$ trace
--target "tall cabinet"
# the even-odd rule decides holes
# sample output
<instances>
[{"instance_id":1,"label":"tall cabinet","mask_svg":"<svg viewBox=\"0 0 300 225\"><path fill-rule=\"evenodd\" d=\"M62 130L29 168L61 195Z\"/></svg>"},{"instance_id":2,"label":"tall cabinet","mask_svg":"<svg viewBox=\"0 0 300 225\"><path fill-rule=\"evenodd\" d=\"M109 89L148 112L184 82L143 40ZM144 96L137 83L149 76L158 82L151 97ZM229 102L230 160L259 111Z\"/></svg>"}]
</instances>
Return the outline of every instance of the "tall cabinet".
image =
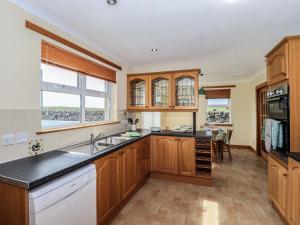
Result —
<instances>
[{"instance_id":1,"label":"tall cabinet","mask_svg":"<svg viewBox=\"0 0 300 225\"><path fill-rule=\"evenodd\" d=\"M269 86L285 81L289 82L290 96L290 145L291 151L296 152L300 152L300 91L299 87L300 81L300 36L291 36L285 38L277 45L266 55L267 63L267 70L268 84Z\"/></svg>"}]
</instances>

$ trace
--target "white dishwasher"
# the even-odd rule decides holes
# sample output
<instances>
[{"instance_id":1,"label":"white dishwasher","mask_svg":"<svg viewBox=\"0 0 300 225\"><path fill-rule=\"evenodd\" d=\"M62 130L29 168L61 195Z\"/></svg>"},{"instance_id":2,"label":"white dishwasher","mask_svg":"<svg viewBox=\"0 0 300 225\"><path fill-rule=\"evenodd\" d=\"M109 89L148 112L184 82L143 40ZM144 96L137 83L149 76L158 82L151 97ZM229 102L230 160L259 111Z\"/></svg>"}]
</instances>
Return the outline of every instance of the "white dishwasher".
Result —
<instances>
[{"instance_id":1,"label":"white dishwasher","mask_svg":"<svg viewBox=\"0 0 300 225\"><path fill-rule=\"evenodd\" d=\"M52 181L29 192L30 225L97 225L96 208L96 172L95 165L91 164Z\"/></svg>"}]
</instances>

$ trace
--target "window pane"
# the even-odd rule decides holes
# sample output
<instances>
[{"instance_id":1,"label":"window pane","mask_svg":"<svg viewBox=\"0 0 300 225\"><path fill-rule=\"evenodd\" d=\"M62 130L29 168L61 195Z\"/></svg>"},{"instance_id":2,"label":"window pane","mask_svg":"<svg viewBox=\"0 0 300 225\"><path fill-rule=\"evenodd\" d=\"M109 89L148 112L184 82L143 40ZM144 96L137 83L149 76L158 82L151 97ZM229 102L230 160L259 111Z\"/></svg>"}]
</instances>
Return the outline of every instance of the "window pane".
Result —
<instances>
[{"instance_id":1,"label":"window pane","mask_svg":"<svg viewBox=\"0 0 300 225\"><path fill-rule=\"evenodd\" d=\"M105 99L100 97L96 97L86 96L85 99L85 121L88 122L92 122L105 120L106 115L105 114Z\"/></svg>"},{"instance_id":2,"label":"window pane","mask_svg":"<svg viewBox=\"0 0 300 225\"><path fill-rule=\"evenodd\" d=\"M86 76L86 89L100 91L100 92L104 92L106 91L105 89L105 85L106 81L101 79L92 77Z\"/></svg>"},{"instance_id":3,"label":"window pane","mask_svg":"<svg viewBox=\"0 0 300 225\"><path fill-rule=\"evenodd\" d=\"M42 64L41 66L42 72L42 80L46 82L49 82L64 85L72 86L77 87L78 81L77 82L78 77L76 72L75 72L57 67L46 64Z\"/></svg>"},{"instance_id":4,"label":"window pane","mask_svg":"<svg viewBox=\"0 0 300 225\"><path fill-rule=\"evenodd\" d=\"M47 127L60 126L80 123L80 96L78 95L69 94L52 92L42 91L42 127Z\"/></svg>"},{"instance_id":5,"label":"window pane","mask_svg":"<svg viewBox=\"0 0 300 225\"><path fill-rule=\"evenodd\" d=\"M207 102L207 113L206 117L207 123L230 123L230 99L208 99Z\"/></svg>"}]
</instances>

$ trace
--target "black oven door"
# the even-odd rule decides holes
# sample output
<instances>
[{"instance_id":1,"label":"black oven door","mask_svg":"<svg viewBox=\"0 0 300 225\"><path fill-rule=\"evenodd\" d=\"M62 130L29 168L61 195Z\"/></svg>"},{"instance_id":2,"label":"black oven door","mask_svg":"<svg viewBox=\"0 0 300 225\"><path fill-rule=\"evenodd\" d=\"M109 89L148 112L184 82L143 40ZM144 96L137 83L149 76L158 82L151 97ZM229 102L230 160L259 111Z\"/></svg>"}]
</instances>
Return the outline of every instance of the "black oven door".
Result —
<instances>
[{"instance_id":1,"label":"black oven door","mask_svg":"<svg viewBox=\"0 0 300 225\"><path fill-rule=\"evenodd\" d=\"M267 109L268 117L272 119L279 120L288 120L289 118L289 103L287 94L282 96L268 99L267 102Z\"/></svg>"}]
</instances>

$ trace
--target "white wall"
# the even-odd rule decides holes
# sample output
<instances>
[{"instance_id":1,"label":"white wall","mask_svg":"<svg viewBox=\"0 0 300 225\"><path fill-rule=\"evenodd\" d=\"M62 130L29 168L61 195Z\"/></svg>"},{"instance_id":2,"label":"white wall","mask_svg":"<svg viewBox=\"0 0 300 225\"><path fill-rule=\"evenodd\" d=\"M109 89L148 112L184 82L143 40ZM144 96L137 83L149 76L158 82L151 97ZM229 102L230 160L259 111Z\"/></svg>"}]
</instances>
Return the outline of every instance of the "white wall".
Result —
<instances>
[{"instance_id":1,"label":"white wall","mask_svg":"<svg viewBox=\"0 0 300 225\"><path fill-rule=\"evenodd\" d=\"M45 150L48 151L66 145L88 140L91 132L96 132L105 131L107 134L120 131L123 127L119 124L101 126L70 131L47 134L37 136L35 132L41 130L40 119L40 53L41 39L48 39L24 27L25 25L25 20L29 20L90 50L119 64L121 63L110 58L95 49L76 39L72 36L33 16L22 9L5 0L0 0L0 25L1 29L0 42L0 66L1 70L0 79L0 137L5 134L21 132L29 132L29 139L42 138ZM117 83L114 94L114 116L116 120L122 119L126 105L126 78L127 70L126 66L121 64L123 71L117 71ZM0 145L0 162L6 161L22 157L28 156L28 144L16 144L7 147ZM102 46L95 46L100 48Z\"/></svg>"}]
</instances>

